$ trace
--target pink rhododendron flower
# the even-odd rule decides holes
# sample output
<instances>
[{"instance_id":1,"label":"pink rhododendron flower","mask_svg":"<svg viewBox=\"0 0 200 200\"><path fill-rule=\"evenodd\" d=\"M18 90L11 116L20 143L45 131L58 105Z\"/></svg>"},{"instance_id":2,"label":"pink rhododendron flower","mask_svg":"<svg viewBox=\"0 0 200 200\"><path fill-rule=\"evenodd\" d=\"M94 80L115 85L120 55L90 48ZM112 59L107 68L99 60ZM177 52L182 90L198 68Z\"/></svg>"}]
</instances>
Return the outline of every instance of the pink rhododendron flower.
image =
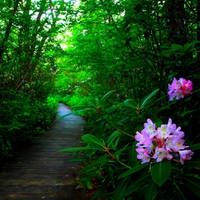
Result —
<instances>
[{"instance_id":1,"label":"pink rhododendron flower","mask_svg":"<svg viewBox=\"0 0 200 200\"><path fill-rule=\"evenodd\" d=\"M153 156L151 157L157 160L156 161L156 162L160 162L161 161L165 158L168 158L166 159L170 160L174 157L168 153L170 152L164 148L164 146L161 148L157 147L155 148L155 152Z\"/></svg>"},{"instance_id":2,"label":"pink rhododendron flower","mask_svg":"<svg viewBox=\"0 0 200 200\"><path fill-rule=\"evenodd\" d=\"M147 119L147 123L144 123L144 128L141 132L141 133L137 131L135 136L135 140L139 142L135 145L137 146L136 151L138 153L137 158L140 159L142 164L150 162L151 158L156 160L156 162L160 162L165 158L169 160L174 159L172 158L178 154L179 154L180 159L180 163L183 164L185 160L190 160L192 156L195 153L190 150L185 150L190 146L185 146L184 144L185 140L181 139L184 137L184 133L185 132L181 131L181 127L176 128L176 124L173 124L171 119L169 117L168 124L163 124L159 127L157 128L155 124L149 119Z\"/></svg>"},{"instance_id":3,"label":"pink rhododendron flower","mask_svg":"<svg viewBox=\"0 0 200 200\"><path fill-rule=\"evenodd\" d=\"M155 131L156 125L149 119L147 119L147 123L144 124L144 128L145 126L144 130L148 135L149 138L153 138L156 134L156 129Z\"/></svg>"},{"instance_id":4,"label":"pink rhododendron flower","mask_svg":"<svg viewBox=\"0 0 200 200\"><path fill-rule=\"evenodd\" d=\"M175 99L178 100L185 97L186 96L192 93L190 92L193 90L193 86L192 81L184 79L185 78L181 78L178 80L175 78L174 77L172 84L170 84L172 85L168 84L169 93L168 91L169 99L171 101Z\"/></svg>"},{"instance_id":5,"label":"pink rhododendron flower","mask_svg":"<svg viewBox=\"0 0 200 200\"><path fill-rule=\"evenodd\" d=\"M140 133L138 132L136 132L135 139L140 142L137 143L137 146L141 146L148 147L152 142L152 141L146 132L144 130Z\"/></svg>"},{"instance_id":6,"label":"pink rhododendron flower","mask_svg":"<svg viewBox=\"0 0 200 200\"><path fill-rule=\"evenodd\" d=\"M142 160L142 165L144 163L148 163L150 160L150 156L148 150L141 147L139 149L138 147L136 151L138 152L137 158L141 160Z\"/></svg>"},{"instance_id":7,"label":"pink rhododendron flower","mask_svg":"<svg viewBox=\"0 0 200 200\"><path fill-rule=\"evenodd\" d=\"M190 160L192 155L195 153L190 150L182 150L184 151L179 151L180 157L180 161L183 166L185 160Z\"/></svg>"}]
</instances>

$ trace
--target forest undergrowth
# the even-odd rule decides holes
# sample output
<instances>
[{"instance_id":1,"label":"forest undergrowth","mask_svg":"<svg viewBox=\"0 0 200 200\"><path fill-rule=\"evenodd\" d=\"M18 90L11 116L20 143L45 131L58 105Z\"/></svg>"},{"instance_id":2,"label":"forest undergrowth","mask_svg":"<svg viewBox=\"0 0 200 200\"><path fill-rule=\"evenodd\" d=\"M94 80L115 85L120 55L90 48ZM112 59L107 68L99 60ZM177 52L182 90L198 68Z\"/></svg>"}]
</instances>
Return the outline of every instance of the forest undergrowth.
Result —
<instances>
[{"instance_id":1,"label":"forest undergrowth","mask_svg":"<svg viewBox=\"0 0 200 200\"><path fill-rule=\"evenodd\" d=\"M177 200L200 199L200 178L199 174L200 164L199 152L200 148L200 117L199 113L200 107L200 72L199 68L200 58L200 1L187 0L156 0L152 1L148 0L83 0L79 2L59 0L41 1L22 0L10 1L3 0L0 6L2 11L0 15L1 30L0 43L0 94L1 98L0 137L0 158L10 155L14 142L36 138L52 125L59 101L71 107L73 113L84 116L87 122L82 140L85 146L63 149L59 151L65 152L69 151L74 153L73 161L81 162L84 166L80 171L81 176L77 180L77 185L84 190L95 190L93 199L99 198L115 200L158 200Z\"/></svg>"}]
</instances>

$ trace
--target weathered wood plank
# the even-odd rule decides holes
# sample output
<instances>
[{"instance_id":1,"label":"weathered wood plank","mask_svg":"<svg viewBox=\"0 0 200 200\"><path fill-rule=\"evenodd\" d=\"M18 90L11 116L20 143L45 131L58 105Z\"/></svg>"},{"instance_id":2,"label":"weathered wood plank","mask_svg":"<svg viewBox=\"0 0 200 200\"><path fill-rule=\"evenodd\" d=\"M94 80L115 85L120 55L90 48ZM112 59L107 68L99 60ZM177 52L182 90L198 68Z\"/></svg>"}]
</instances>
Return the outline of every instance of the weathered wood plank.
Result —
<instances>
[{"instance_id":1,"label":"weathered wood plank","mask_svg":"<svg viewBox=\"0 0 200 200\"><path fill-rule=\"evenodd\" d=\"M17 152L13 160L0 166L0 200L36 200L40 199L57 200L86 200L90 199L89 195L85 195L80 191L75 189L73 173L77 173L81 166L81 163L73 162L68 161L72 158L72 153L62 153L57 151L64 148L79 146L80 144L80 138L83 133L84 120L80 117L72 115L55 123L53 127L37 141L33 141L21 151ZM62 104L59 105L58 116L61 116L72 111Z\"/></svg>"}]
</instances>

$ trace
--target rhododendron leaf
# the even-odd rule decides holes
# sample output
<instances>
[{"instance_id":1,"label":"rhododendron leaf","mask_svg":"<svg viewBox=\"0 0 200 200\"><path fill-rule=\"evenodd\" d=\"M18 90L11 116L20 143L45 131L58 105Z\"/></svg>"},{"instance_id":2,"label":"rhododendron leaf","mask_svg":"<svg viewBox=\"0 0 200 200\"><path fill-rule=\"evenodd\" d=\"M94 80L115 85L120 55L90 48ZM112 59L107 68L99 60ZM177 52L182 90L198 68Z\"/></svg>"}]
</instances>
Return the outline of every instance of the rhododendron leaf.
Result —
<instances>
[{"instance_id":1,"label":"rhododendron leaf","mask_svg":"<svg viewBox=\"0 0 200 200\"><path fill-rule=\"evenodd\" d=\"M88 189L92 189L93 187L93 183L91 181L87 180L86 183L87 190Z\"/></svg>"},{"instance_id":2,"label":"rhododendron leaf","mask_svg":"<svg viewBox=\"0 0 200 200\"><path fill-rule=\"evenodd\" d=\"M185 162L184 166L185 168L192 167L200 168L200 158L193 158L193 159L186 162Z\"/></svg>"},{"instance_id":3,"label":"rhododendron leaf","mask_svg":"<svg viewBox=\"0 0 200 200\"><path fill-rule=\"evenodd\" d=\"M142 164L140 165L139 165L121 174L118 178L118 179L123 178L137 172L148 166L150 164Z\"/></svg>"},{"instance_id":4,"label":"rhododendron leaf","mask_svg":"<svg viewBox=\"0 0 200 200\"><path fill-rule=\"evenodd\" d=\"M200 143L196 143L198 144L190 145L190 150L199 150L200 148Z\"/></svg>"},{"instance_id":5,"label":"rhododendron leaf","mask_svg":"<svg viewBox=\"0 0 200 200\"><path fill-rule=\"evenodd\" d=\"M99 104L100 105L108 98L113 94L113 92L117 91L115 90L113 90L108 92L100 99Z\"/></svg>"},{"instance_id":6,"label":"rhododendron leaf","mask_svg":"<svg viewBox=\"0 0 200 200\"><path fill-rule=\"evenodd\" d=\"M177 72L172 72L174 73L169 74L168 79L170 79L174 77L179 73Z\"/></svg>"},{"instance_id":7,"label":"rhododendron leaf","mask_svg":"<svg viewBox=\"0 0 200 200\"><path fill-rule=\"evenodd\" d=\"M104 145L102 141L95 136L91 134L86 134L81 137L83 141L87 143L96 145L104 147Z\"/></svg>"},{"instance_id":8,"label":"rhododendron leaf","mask_svg":"<svg viewBox=\"0 0 200 200\"><path fill-rule=\"evenodd\" d=\"M124 102L125 105L129 107L135 108L139 107L138 106L137 102L133 99L126 99Z\"/></svg>"},{"instance_id":9,"label":"rhododendron leaf","mask_svg":"<svg viewBox=\"0 0 200 200\"><path fill-rule=\"evenodd\" d=\"M108 142L108 146L111 146L109 145L113 144L113 142L116 138L121 136L122 134L117 130L118 131L114 131L110 136L108 139L107 144Z\"/></svg>"},{"instance_id":10,"label":"rhododendron leaf","mask_svg":"<svg viewBox=\"0 0 200 200\"><path fill-rule=\"evenodd\" d=\"M98 150L100 149L96 147L86 146L84 147L77 147L65 148L58 151L59 152L75 152L79 151L92 150Z\"/></svg>"},{"instance_id":11,"label":"rhododendron leaf","mask_svg":"<svg viewBox=\"0 0 200 200\"><path fill-rule=\"evenodd\" d=\"M199 197L200 197L200 180L196 179L191 177L189 178L182 177L182 180L185 186L189 189Z\"/></svg>"},{"instance_id":12,"label":"rhododendron leaf","mask_svg":"<svg viewBox=\"0 0 200 200\"><path fill-rule=\"evenodd\" d=\"M114 189L115 187L115 183L116 185L115 180L115 178L113 169L110 167L108 169L109 174L108 172L109 179L111 182Z\"/></svg>"},{"instance_id":13,"label":"rhododendron leaf","mask_svg":"<svg viewBox=\"0 0 200 200\"><path fill-rule=\"evenodd\" d=\"M133 143L132 144L130 147L129 152L129 163L131 167L134 167L139 163L137 158L136 145L136 141Z\"/></svg>"},{"instance_id":14,"label":"rhododendron leaf","mask_svg":"<svg viewBox=\"0 0 200 200\"><path fill-rule=\"evenodd\" d=\"M156 95L159 90L160 89L157 89L155 90L144 98L141 103L140 105L140 109L143 109L152 97Z\"/></svg>"},{"instance_id":15,"label":"rhododendron leaf","mask_svg":"<svg viewBox=\"0 0 200 200\"><path fill-rule=\"evenodd\" d=\"M155 198L159 192L159 188L158 187L155 183L154 181L150 181L148 185L146 186L145 193L145 200L151 200L155 199Z\"/></svg>"},{"instance_id":16,"label":"rhododendron leaf","mask_svg":"<svg viewBox=\"0 0 200 200\"><path fill-rule=\"evenodd\" d=\"M183 49L184 47L184 51L186 51L192 46L191 43L188 43L184 44Z\"/></svg>"},{"instance_id":17,"label":"rhododendron leaf","mask_svg":"<svg viewBox=\"0 0 200 200\"><path fill-rule=\"evenodd\" d=\"M129 145L130 144L126 144L126 145L115 152L114 155L115 156L118 161L120 157L120 156L124 150L125 151L126 151Z\"/></svg>"},{"instance_id":18,"label":"rhododendron leaf","mask_svg":"<svg viewBox=\"0 0 200 200\"><path fill-rule=\"evenodd\" d=\"M194 90L192 93L194 94L200 92L200 89L196 89L198 90ZM199 74L199 76L200 76L200 75Z\"/></svg>"},{"instance_id":19,"label":"rhododendron leaf","mask_svg":"<svg viewBox=\"0 0 200 200\"><path fill-rule=\"evenodd\" d=\"M122 179L117 186L115 190L113 199L118 200L122 199L122 198L124 195L124 193L127 187L129 180L130 177L125 177L127 178Z\"/></svg>"},{"instance_id":20,"label":"rhododendron leaf","mask_svg":"<svg viewBox=\"0 0 200 200\"><path fill-rule=\"evenodd\" d=\"M133 181L132 180L129 186L128 186L126 191L125 192L125 196L129 195L136 191L141 189L141 188L149 179L149 173L148 173L141 175L139 178Z\"/></svg>"},{"instance_id":21,"label":"rhododendron leaf","mask_svg":"<svg viewBox=\"0 0 200 200\"><path fill-rule=\"evenodd\" d=\"M93 98L95 99L91 99L88 103L89 105L95 108L99 105L99 99L97 98Z\"/></svg>"},{"instance_id":22,"label":"rhododendron leaf","mask_svg":"<svg viewBox=\"0 0 200 200\"><path fill-rule=\"evenodd\" d=\"M169 160L165 159L162 161L157 163L152 167L151 171L151 175L154 182L159 186L163 185L163 184L169 177L171 173L171 164Z\"/></svg>"},{"instance_id":23,"label":"rhododendron leaf","mask_svg":"<svg viewBox=\"0 0 200 200\"><path fill-rule=\"evenodd\" d=\"M193 74L193 79L200 79L200 74ZM199 90L199 89L198 88L198 90Z\"/></svg>"},{"instance_id":24,"label":"rhododendron leaf","mask_svg":"<svg viewBox=\"0 0 200 200\"><path fill-rule=\"evenodd\" d=\"M184 111L183 114L182 112L180 116L183 117L189 114L191 114L199 110L200 110L200 109L196 109L194 110Z\"/></svg>"},{"instance_id":25,"label":"rhododendron leaf","mask_svg":"<svg viewBox=\"0 0 200 200\"><path fill-rule=\"evenodd\" d=\"M171 49L178 50L183 50L183 46L178 44L172 44L171 47Z\"/></svg>"}]
</instances>

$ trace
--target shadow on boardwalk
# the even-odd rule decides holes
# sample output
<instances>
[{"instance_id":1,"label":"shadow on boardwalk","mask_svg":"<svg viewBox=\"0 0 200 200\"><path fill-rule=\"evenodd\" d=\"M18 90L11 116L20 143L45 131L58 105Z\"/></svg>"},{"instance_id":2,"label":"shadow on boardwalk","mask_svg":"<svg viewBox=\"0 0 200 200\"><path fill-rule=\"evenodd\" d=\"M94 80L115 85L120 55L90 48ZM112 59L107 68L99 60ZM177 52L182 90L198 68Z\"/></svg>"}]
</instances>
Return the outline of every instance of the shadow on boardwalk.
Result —
<instances>
[{"instance_id":1,"label":"shadow on boardwalk","mask_svg":"<svg viewBox=\"0 0 200 200\"><path fill-rule=\"evenodd\" d=\"M73 163L69 161L72 155L71 153L59 153L57 151L63 148L79 146L80 138L83 132L84 119L78 116L72 115L56 122L46 134L42 136L40 140L32 142L29 147L18 153L13 161L1 166L0 177L0 200L37 200L41 199L54 200L87 200L91 198L83 196L82 191L80 191L75 189L72 173L75 173L80 167L80 163ZM59 103L58 116L61 116L70 112L72 112L64 105Z\"/></svg>"}]
</instances>

